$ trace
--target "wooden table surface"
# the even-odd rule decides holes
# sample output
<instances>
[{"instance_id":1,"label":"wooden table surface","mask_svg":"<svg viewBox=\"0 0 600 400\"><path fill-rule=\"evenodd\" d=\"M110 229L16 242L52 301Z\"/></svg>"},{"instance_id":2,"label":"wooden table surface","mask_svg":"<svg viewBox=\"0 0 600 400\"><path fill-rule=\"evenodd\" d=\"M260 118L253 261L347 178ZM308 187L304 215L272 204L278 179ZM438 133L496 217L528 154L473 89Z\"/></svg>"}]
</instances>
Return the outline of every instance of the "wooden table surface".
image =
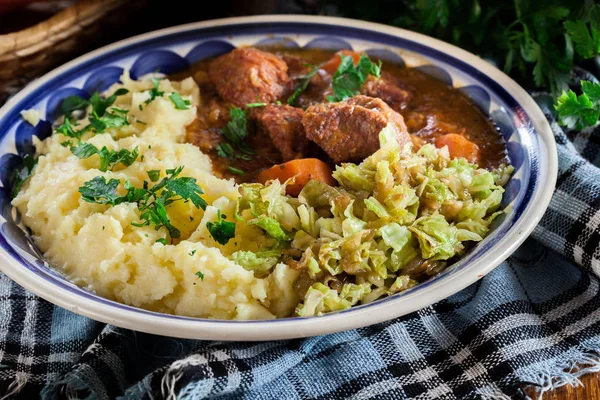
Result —
<instances>
[{"instance_id":1,"label":"wooden table surface","mask_svg":"<svg viewBox=\"0 0 600 400\"><path fill-rule=\"evenodd\" d=\"M565 386L547 393L543 396L543 400L600 400L600 373L594 373L583 376L581 379L583 386L578 386L574 387L570 386ZM535 395L533 390L525 390L533 399L537 398Z\"/></svg>"}]
</instances>

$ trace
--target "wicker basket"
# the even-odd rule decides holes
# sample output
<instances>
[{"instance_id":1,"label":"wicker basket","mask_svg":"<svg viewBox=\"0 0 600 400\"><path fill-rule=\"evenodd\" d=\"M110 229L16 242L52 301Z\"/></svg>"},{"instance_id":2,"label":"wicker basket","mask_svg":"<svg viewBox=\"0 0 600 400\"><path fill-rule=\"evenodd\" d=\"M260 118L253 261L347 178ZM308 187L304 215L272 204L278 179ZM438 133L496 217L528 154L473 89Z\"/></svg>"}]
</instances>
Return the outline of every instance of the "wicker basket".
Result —
<instances>
[{"instance_id":1,"label":"wicker basket","mask_svg":"<svg viewBox=\"0 0 600 400\"><path fill-rule=\"evenodd\" d=\"M16 32L0 35L0 106L12 94L24 86L33 79L58 65L66 60L90 50L96 45L102 44L102 39L119 28L138 10L146 4L147 0L81 0L65 8L38 24Z\"/></svg>"}]
</instances>

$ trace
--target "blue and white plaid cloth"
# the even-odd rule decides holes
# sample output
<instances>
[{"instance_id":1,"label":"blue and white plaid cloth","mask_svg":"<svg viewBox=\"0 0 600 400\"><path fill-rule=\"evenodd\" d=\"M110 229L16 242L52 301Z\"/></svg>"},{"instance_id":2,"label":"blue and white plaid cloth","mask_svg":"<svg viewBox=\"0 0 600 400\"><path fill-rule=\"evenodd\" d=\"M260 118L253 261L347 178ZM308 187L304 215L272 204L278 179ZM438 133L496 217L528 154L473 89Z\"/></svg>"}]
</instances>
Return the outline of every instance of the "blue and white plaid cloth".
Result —
<instances>
[{"instance_id":1,"label":"blue and white plaid cloth","mask_svg":"<svg viewBox=\"0 0 600 400\"><path fill-rule=\"evenodd\" d=\"M41 394L43 399L163 399L193 399L214 397L256 399L397 399L401 398L434 399L524 398L523 386L535 385L542 391L565 384L578 382L577 377L584 373L600 370L600 169L600 128L565 132L558 126L551 113L552 97L536 93L536 99L551 122L558 145L560 163L557 189L548 211L530 239L506 262L475 284L446 300L402 318L361 329L307 339L256 343L215 342L174 339L136 332L102 324L54 306L30 293L0 274L0 398L36 398Z\"/></svg>"}]
</instances>

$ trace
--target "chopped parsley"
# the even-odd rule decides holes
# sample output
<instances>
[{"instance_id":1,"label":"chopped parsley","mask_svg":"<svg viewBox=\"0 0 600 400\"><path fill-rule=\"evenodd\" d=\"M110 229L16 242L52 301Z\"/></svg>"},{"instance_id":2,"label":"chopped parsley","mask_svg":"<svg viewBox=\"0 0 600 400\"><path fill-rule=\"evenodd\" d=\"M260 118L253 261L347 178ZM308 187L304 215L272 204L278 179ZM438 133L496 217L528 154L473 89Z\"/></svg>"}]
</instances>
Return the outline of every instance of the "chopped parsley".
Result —
<instances>
[{"instance_id":1,"label":"chopped parsley","mask_svg":"<svg viewBox=\"0 0 600 400\"><path fill-rule=\"evenodd\" d=\"M107 204L114 206L124 201L123 196L119 196L115 191L120 183L119 179L111 179L107 182L105 177L101 176L97 176L91 180L85 182L78 190L82 196L83 200L90 203Z\"/></svg>"},{"instance_id":2,"label":"chopped parsley","mask_svg":"<svg viewBox=\"0 0 600 400\"><path fill-rule=\"evenodd\" d=\"M180 237L180 231L170 223L165 207L179 200L191 201L195 207L205 209L207 205L204 199L200 196L203 192L196 182L195 178L179 176L183 169L183 165L175 169L166 170L166 176L158 183L149 189L149 183L145 181L142 188L135 187L128 181L124 182L125 195L120 195L115 191L121 182L117 179L111 179L107 182L105 177L101 176L96 177L84 183L79 189L83 200L91 203L106 204L114 206L123 203L137 203L140 214L141 223L132 222L132 225L140 227L154 225L155 229L166 228L172 238Z\"/></svg>"},{"instance_id":3,"label":"chopped parsley","mask_svg":"<svg viewBox=\"0 0 600 400\"><path fill-rule=\"evenodd\" d=\"M361 86L366 80L369 74L379 78L381 73L381 60L378 65L373 63L366 54L361 54L360 59L355 67L353 57L340 54L341 62L332 79L332 84L333 96L327 96L327 100L331 102L341 101L358 94Z\"/></svg>"},{"instance_id":4,"label":"chopped parsley","mask_svg":"<svg viewBox=\"0 0 600 400\"><path fill-rule=\"evenodd\" d=\"M244 160L251 160L253 156L246 154L241 154L236 152L236 150L228 143L224 142L217 145L216 149L219 156L225 158L232 158L230 159L236 158Z\"/></svg>"},{"instance_id":5,"label":"chopped parsley","mask_svg":"<svg viewBox=\"0 0 600 400\"><path fill-rule=\"evenodd\" d=\"M307 87L311 79L315 76L318 71L318 67L313 66L308 74L300 78L300 84L296 88L292 95L288 98L287 102L289 105L293 105L298 97Z\"/></svg>"},{"instance_id":6,"label":"chopped parsley","mask_svg":"<svg viewBox=\"0 0 600 400\"><path fill-rule=\"evenodd\" d=\"M39 159L31 155L27 154L22 159L23 163L22 167L16 170L15 176L15 180L12 193L13 198L17 195L23 185L31 175Z\"/></svg>"},{"instance_id":7,"label":"chopped parsley","mask_svg":"<svg viewBox=\"0 0 600 400\"><path fill-rule=\"evenodd\" d=\"M245 172L241 170L231 166L228 166L228 169L233 173L241 176L245 174Z\"/></svg>"},{"instance_id":8,"label":"chopped parsley","mask_svg":"<svg viewBox=\"0 0 600 400\"><path fill-rule=\"evenodd\" d=\"M63 100L61 108L62 108L63 114L68 115L72 113L73 111L85 109L89 105L89 101L77 95L73 95L68 97Z\"/></svg>"},{"instance_id":9,"label":"chopped parsley","mask_svg":"<svg viewBox=\"0 0 600 400\"><path fill-rule=\"evenodd\" d=\"M235 237L235 223L231 222L225 221L226 216L222 215L220 208L217 212L217 222L207 222L206 226L212 238L218 243L224 246L231 238Z\"/></svg>"},{"instance_id":10,"label":"chopped parsley","mask_svg":"<svg viewBox=\"0 0 600 400\"><path fill-rule=\"evenodd\" d=\"M228 122L226 127L221 130L221 134L236 146L244 148L245 147L243 141L248 135L247 121L246 114L242 109L235 107L230 107L230 113L231 121Z\"/></svg>"},{"instance_id":11,"label":"chopped parsley","mask_svg":"<svg viewBox=\"0 0 600 400\"><path fill-rule=\"evenodd\" d=\"M195 274L197 277L198 278L202 280L203 282L204 278L204 274L200 271L197 271Z\"/></svg>"},{"instance_id":12,"label":"chopped parsley","mask_svg":"<svg viewBox=\"0 0 600 400\"><path fill-rule=\"evenodd\" d=\"M592 126L597 122L600 116L600 84L589 81L581 81L581 86L582 94L578 96L571 89L567 92L563 91L562 95L558 98L555 107L561 124L569 128L574 128L581 129L586 126Z\"/></svg>"},{"instance_id":13,"label":"chopped parsley","mask_svg":"<svg viewBox=\"0 0 600 400\"><path fill-rule=\"evenodd\" d=\"M156 240L155 243L160 243L164 245L167 245L168 242L166 238L160 238Z\"/></svg>"},{"instance_id":14,"label":"chopped parsley","mask_svg":"<svg viewBox=\"0 0 600 400\"><path fill-rule=\"evenodd\" d=\"M126 149L122 149L117 151L109 151L105 146L100 149L88 142L84 143L79 143L75 146L71 148L71 152L80 159L85 159L97 154L100 159L100 163L99 170L105 172L110 168L112 170L117 164L121 163L126 166L132 165L137 159L139 155L139 151L137 147L130 151Z\"/></svg>"},{"instance_id":15,"label":"chopped parsley","mask_svg":"<svg viewBox=\"0 0 600 400\"><path fill-rule=\"evenodd\" d=\"M157 97L161 97L165 94L164 93L163 91L159 91L159 83L160 83L159 79L153 78L151 80L153 84L153 88L149 91L149 95L150 97L143 103L147 105L156 99ZM141 111L142 107L140 104L140 109Z\"/></svg>"},{"instance_id":16,"label":"chopped parsley","mask_svg":"<svg viewBox=\"0 0 600 400\"><path fill-rule=\"evenodd\" d=\"M254 103L250 103L246 104L247 109L248 108L252 108L263 107L267 106L268 103L262 102L258 102Z\"/></svg>"},{"instance_id":17,"label":"chopped parsley","mask_svg":"<svg viewBox=\"0 0 600 400\"><path fill-rule=\"evenodd\" d=\"M159 180L160 176L160 170L149 170L151 171L146 171L150 180L153 182L157 182Z\"/></svg>"},{"instance_id":18,"label":"chopped parsley","mask_svg":"<svg viewBox=\"0 0 600 400\"><path fill-rule=\"evenodd\" d=\"M102 133L108 128L118 128L129 124L127 117L128 111L116 107L112 107L118 96L121 96L130 92L126 89L122 88L117 90L110 96L106 98L102 98L98 92L94 93L89 100L84 99L79 96L70 96L63 100L62 107L64 115L64 119L63 123L55 128L55 132L70 137L80 140L82 135L92 129L97 133ZM73 111L86 108L91 105L91 110L88 125L79 130L74 130L77 125L71 117Z\"/></svg>"},{"instance_id":19,"label":"chopped parsley","mask_svg":"<svg viewBox=\"0 0 600 400\"><path fill-rule=\"evenodd\" d=\"M97 114L99 117L103 117L109 107L113 105L117 97L129 93L128 89L121 88L116 91L110 96L104 99L96 92L92 95L89 101L92 107L93 112Z\"/></svg>"},{"instance_id":20,"label":"chopped parsley","mask_svg":"<svg viewBox=\"0 0 600 400\"><path fill-rule=\"evenodd\" d=\"M82 135L88 130L84 130L76 131L72 125L71 120L69 116L65 116L63 123L55 128L55 132L61 134L65 136L74 138L79 140Z\"/></svg>"},{"instance_id":21,"label":"chopped parsley","mask_svg":"<svg viewBox=\"0 0 600 400\"><path fill-rule=\"evenodd\" d=\"M228 142L221 142L216 148L217 153L220 157L234 159L232 158L237 158L245 160L250 160L255 153L247 144L244 140L248 135L248 131L246 114L242 109L235 107L230 107L230 113L231 121L229 121L226 127L221 130L221 135L225 137Z\"/></svg>"},{"instance_id":22,"label":"chopped parsley","mask_svg":"<svg viewBox=\"0 0 600 400\"><path fill-rule=\"evenodd\" d=\"M189 253L189 257L190 256L196 255L194 254L198 251L195 249L193 250Z\"/></svg>"},{"instance_id":23,"label":"chopped parsley","mask_svg":"<svg viewBox=\"0 0 600 400\"><path fill-rule=\"evenodd\" d=\"M169 97L176 109L181 110L188 110L191 103L189 100L184 100L177 92L173 92Z\"/></svg>"}]
</instances>

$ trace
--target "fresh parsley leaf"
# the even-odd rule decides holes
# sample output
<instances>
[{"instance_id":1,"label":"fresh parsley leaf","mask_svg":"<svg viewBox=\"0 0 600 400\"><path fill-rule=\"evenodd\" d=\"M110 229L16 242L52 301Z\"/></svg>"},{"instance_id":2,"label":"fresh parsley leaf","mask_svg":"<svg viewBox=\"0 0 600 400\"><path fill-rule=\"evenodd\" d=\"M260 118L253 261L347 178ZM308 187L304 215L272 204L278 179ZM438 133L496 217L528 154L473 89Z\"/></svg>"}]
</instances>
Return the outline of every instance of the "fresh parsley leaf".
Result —
<instances>
[{"instance_id":1,"label":"fresh parsley leaf","mask_svg":"<svg viewBox=\"0 0 600 400\"><path fill-rule=\"evenodd\" d=\"M188 110L191 103L189 100L184 100L177 92L173 92L169 97L176 109L181 110Z\"/></svg>"},{"instance_id":2,"label":"fresh parsley leaf","mask_svg":"<svg viewBox=\"0 0 600 400\"><path fill-rule=\"evenodd\" d=\"M228 169L233 173L241 176L245 174L245 172L239 169L235 168L231 166L228 166Z\"/></svg>"},{"instance_id":3,"label":"fresh parsley leaf","mask_svg":"<svg viewBox=\"0 0 600 400\"><path fill-rule=\"evenodd\" d=\"M359 61L355 67L353 58L340 53L341 62L332 79L332 84L333 96L328 96L328 101L333 102L342 101L359 93L360 87L366 80L369 74L379 78L381 73L381 60L378 65L371 62L367 55L361 54Z\"/></svg>"},{"instance_id":4,"label":"fresh parsley leaf","mask_svg":"<svg viewBox=\"0 0 600 400\"><path fill-rule=\"evenodd\" d=\"M121 202L122 197L117 194L116 190L120 182L118 179L111 179L107 182L104 176L98 176L86 182L78 190L84 201L92 203L116 205Z\"/></svg>"},{"instance_id":5,"label":"fresh parsley leaf","mask_svg":"<svg viewBox=\"0 0 600 400\"><path fill-rule=\"evenodd\" d=\"M231 121L229 121L226 127L221 130L221 134L230 141L236 145L240 145L245 138L246 138L248 134L246 114L242 109L235 107L230 107L230 113Z\"/></svg>"},{"instance_id":6,"label":"fresh parsley leaf","mask_svg":"<svg viewBox=\"0 0 600 400\"><path fill-rule=\"evenodd\" d=\"M80 143L70 149L72 153L80 159L85 159L100 153L100 150L94 145L90 143Z\"/></svg>"},{"instance_id":7,"label":"fresh parsley leaf","mask_svg":"<svg viewBox=\"0 0 600 400\"><path fill-rule=\"evenodd\" d=\"M167 239L163 238L160 238L155 241L156 243L160 243L164 245L167 245L168 242Z\"/></svg>"},{"instance_id":8,"label":"fresh parsley leaf","mask_svg":"<svg viewBox=\"0 0 600 400\"><path fill-rule=\"evenodd\" d=\"M288 98L287 102L289 105L293 105L300 94L307 88L310 81L316 74L319 68L314 65L308 74L300 78L300 84L296 88L292 95Z\"/></svg>"},{"instance_id":9,"label":"fresh parsley leaf","mask_svg":"<svg viewBox=\"0 0 600 400\"><path fill-rule=\"evenodd\" d=\"M17 195L20 190L22 186L29 178L33 172L35 166L37 165L38 159L32 155L28 154L22 158L23 163L22 167L16 170L15 174L14 183L13 189L11 194L13 198Z\"/></svg>"},{"instance_id":10,"label":"fresh parsley leaf","mask_svg":"<svg viewBox=\"0 0 600 400\"><path fill-rule=\"evenodd\" d=\"M217 222L213 222L209 221L206 225L207 229L214 240L224 246L231 238L235 237L235 223L233 222L224 221L221 214L220 208L217 212Z\"/></svg>"},{"instance_id":11,"label":"fresh parsley leaf","mask_svg":"<svg viewBox=\"0 0 600 400\"><path fill-rule=\"evenodd\" d=\"M137 159L139 155L139 149L136 147L131 151L124 149L116 151L110 151L104 146L101 150L92 144L87 142L85 143L79 143L77 146L71 147L71 152L80 159L85 159L97 154L100 159L100 165L99 169L104 172L110 168L112 170L119 162L126 166L132 165Z\"/></svg>"},{"instance_id":12,"label":"fresh parsley leaf","mask_svg":"<svg viewBox=\"0 0 600 400\"><path fill-rule=\"evenodd\" d=\"M151 80L154 86L149 92L150 97L143 103L146 104L146 105L153 101L158 97L162 97L165 93L163 91L159 91L159 86L160 80L155 78L152 78ZM141 106L140 104L140 108L141 110Z\"/></svg>"},{"instance_id":13,"label":"fresh parsley leaf","mask_svg":"<svg viewBox=\"0 0 600 400\"><path fill-rule=\"evenodd\" d=\"M102 98L98 92L95 92L90 98L89 102L92 106L92 110L96 118L100 118L103 117L108 108L112 106L116 100L117 97L128 93L129 91L123 88L121 88L116 91L110 96L106 98Z\"/></svg>"},{"instance_id":14,"label":"fresh parsley leaf","mask_svg":"<svg viewBox=\"0 0 600 400\"><path fill-rule=\"evenodd\" d=\"M150 180L153 182L157 182L159 180L160 176L160 170L149 170L151 171L146 171Z\"/></svg>"},{"instance_id":15,"label":"fresh parsley leaf","mask_svg":"<svg viewBox=\"0 0 600 400\"><path fill-rule=\"evenodd\" d=\"M166 211L165 205L161 198L155 198L152 202L143 204L139 208L142 213L139 217L145 222L139 223L131 223L135 226L143 226L154 225L156 230L160 229L162 227L166 228L172 238L176 238L180 237L180 231L171 224Z\"/></svg>"},{"instance_id":16,"label":"fresh parsley leaf","mask_svg":"<svg viewBox=\"0 0 600 400\"><path fill-rule=\"evenodd\" d=\"M246 104L246 107L249 108L265 107L268 103L262 102L259 102L255 103L250 103Z\"/></svg>"},{"instance_id":17,"label":"fresh parsley leaf","mask_svg":"<svg viewBox=\"0 0 600 400\"><path fill-rule=\"evenodd\" d=\"M206 209L207 204L204 199L199 196L204 193L201 188L197 184L196 179L191 177L183 177L179 178L173 179L164 178L168 179L166 184L165 189L178 195L185 200L191 200L194 205L198 208Z\"/></svg>"},{"instance_id":18,"label":"fresh parsley leaf","mask_svg":"<svg viewBox=\"0 0 600 400\"><path fill-rule=\"evenodd\" d=\"M570 36L576 50L579 55L586 59L592 58L600 53L600 5L594 5L589 11L589 25L585 20L570 21L566 21L563 25L566 31Z\"/></svg>"},{"instance_id":19,"label":"fresh parsley leaf","mask_svg":"<svg viewBox=\"0 0 600 400\"><path fill-rule=\"evenodd\" d=\"M111 170L116 165L120 163L125 166L129 166L133 164L137 159L139 155L139 150L137 146L131 151L125 149L121 149L115 152L115 151L110 152L108 157L109 161L109 166L112 165Z\"/></svg>"},{"instance_id":20,"label":"fresh parsley leaf","mask_svg":"<svg viewBox=\"0 0 600 400\"><path fill-rule=\"evenodd\" d=\"M197 271L195 274L197 277L203 281L204 279L204 275L201 271Z\"/></svg>"},{"instance_id":21,"label":"fresh parsley leaf","mask_svg":"<svg viewBox=\"0 0 600 400\"><path fill-rule=\"evenodd\" d=\"M65 136L74 138L79 140L82 135L84 131L83 130L77 131L76 132L74 128L69 117L65 117L63 123L57 127L55 128L55 132L61 134Z\"/></svg>"},{"instance_id":22,"label":"fresh parsley leaf","mask_svg":"<svg viewBox=\"0 0 600 400\"><path fill-rule=\"evenodd\" d=\"M235 155L235 151L232 146L228 143L220 143L217 147L217 153L220 157L227 158L231 158Z\"/></svg>"},{"instance_id":23,"label":"fresh parsley leaf","mask_svg":"<svg viewBox=\"0 0 600 400\"><path fill-rule=\"evenodd\" d=\"M433 29L436 25L440 25L442 27L446 27L448 24L450 13L450 8L447 0L420 0L424 4L420 9L420 16L422 19L424 28L428 30Z\"/></svg>"},{"instance_id":24,"label":"fresh parsley leaf","mask_svg":"<svg viewBox=\"0 0 600 400\"><path fill-rule=\"evenodd\" d=\"M82 98L82 97L75 95L67 97L63 100L62 104L62 108L63 114L67 116L71 114L73 111L77 110L84 109L90 104L88 100Z\"/></svg>"},{"instance_id":25,"label":"fresh parsley leaf","mask_svg":"<svg viewBox=\"0 0 600 400\"><path fill-rule=\"evenodd\" d=\"M600 102L600 84L594 82L582 80L583 81L580 81L582 91L587 95L591 102L598 103Z\"/></svg>"},{"instance_id":26,"label":"fresh parsley leaf","mask_svg":"<svg viewBox=\"0 0 600 400\"><path fill-rule=\"evenodd\" d=\"M72 141L68 140L61 142L61 146L66 147L71 147L72 145Z\"/></svg>"},{"instance_id":27,"label":"fresh parsley leaf","mask_svg":"<svg viewBox=\"0 0 600 400\"><path fill-rule=\"evenodd\" d=\"M98 133L102 133L108 128L119 128L129 124L126 116L110 113L106 113L100 118L95 112L89 119L90 123L94 129Z\"/></svg>"},{"instance_id":28,"label":"fresh parsley leaf","mask_svg":"<svg viewBox=\"0 0 600 400\"><path fill-rule=\"evenodd\" d=\"M230 107L230 113L231 121L229 121L226 127L222 129L220 133L231 143L220 143L216 149L219 156L226 158L240 158L248 161L255 153L244 140L248 135L248 131L246 113L242 109L235 107Z\"/></svg>"},{"instance_id":29,"label":"fresh parsley leaf","mask_svg":"<svg viewBox=\"0 0 600 400\"><path fill-rule=\"evenodd\" d=\"M571 90L562 93L554 107L558 115L560 124L570 128L582 129L586 126L592 126L597 122L600 116L600 85L594 82L582 81L581 85L583 93L579 96Z\"/></svg>"}]
</instances>

